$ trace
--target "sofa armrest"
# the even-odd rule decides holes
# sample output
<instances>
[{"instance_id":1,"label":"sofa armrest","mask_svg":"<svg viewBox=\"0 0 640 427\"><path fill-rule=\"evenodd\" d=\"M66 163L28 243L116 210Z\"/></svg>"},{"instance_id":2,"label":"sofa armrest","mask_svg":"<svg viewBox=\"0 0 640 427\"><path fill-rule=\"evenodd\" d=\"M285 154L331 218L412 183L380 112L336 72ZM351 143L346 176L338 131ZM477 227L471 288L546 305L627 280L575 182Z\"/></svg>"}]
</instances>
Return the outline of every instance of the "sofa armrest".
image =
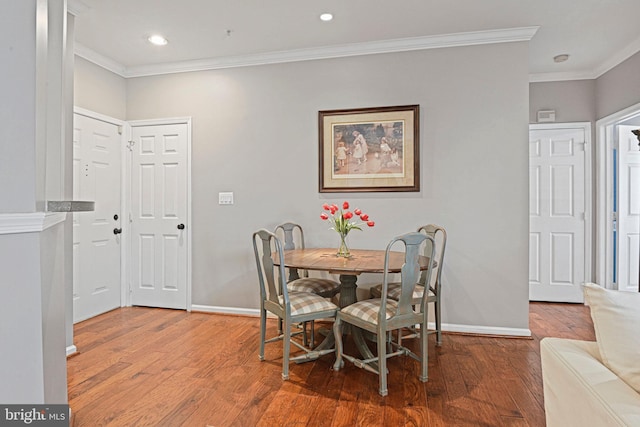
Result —
<instances>
[{"instance_id":1,"label":"sofa armrest","mask_svg":"<svg viewBox=\"0 0 640 427\"><path fill-rule=\"evenodd\" d=\"M622 426L640 426L640 395L601 363L598 347L596 343L592 342L555 338L545 338L540 342L544 393L544 399L547 427Z\"/></svg>"}]
</instances>

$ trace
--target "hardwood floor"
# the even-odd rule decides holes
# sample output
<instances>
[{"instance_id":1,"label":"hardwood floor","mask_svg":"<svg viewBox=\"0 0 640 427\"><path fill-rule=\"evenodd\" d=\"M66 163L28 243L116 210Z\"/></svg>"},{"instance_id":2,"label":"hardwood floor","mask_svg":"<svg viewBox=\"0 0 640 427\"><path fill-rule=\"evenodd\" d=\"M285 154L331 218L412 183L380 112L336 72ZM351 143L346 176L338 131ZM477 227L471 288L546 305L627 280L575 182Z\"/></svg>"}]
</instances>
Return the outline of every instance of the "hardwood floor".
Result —
<instances>
[{"instance_id":1,"label":"hardwood floor","mask_svg":"<svg viewBox=\"0 0 640 427\"><path fill-rule=\"evenodd\" d=\"M332 371L333 354L311 363L291 364L290 381L281 381L281 343L267 344L264 363L258 360L259 319L139 307L118 309L75 325L75 341L79 354L68 359L69 400L76 426L332 426L545 426L539 340L547 336L595 340L588 307L571 304L530 303L530 325L534 339L521 339L444 334L442 347L435 347L435 336L430 336L429 361L429 382L418 381L418 363L407 357L391 358L388 363L389 397L378 396L377 376L348 364L339 372ZM276 322L272 320L268 332L275 332ZM346 352L352 350L347 339Z\"/></svg>"}]
</instances>

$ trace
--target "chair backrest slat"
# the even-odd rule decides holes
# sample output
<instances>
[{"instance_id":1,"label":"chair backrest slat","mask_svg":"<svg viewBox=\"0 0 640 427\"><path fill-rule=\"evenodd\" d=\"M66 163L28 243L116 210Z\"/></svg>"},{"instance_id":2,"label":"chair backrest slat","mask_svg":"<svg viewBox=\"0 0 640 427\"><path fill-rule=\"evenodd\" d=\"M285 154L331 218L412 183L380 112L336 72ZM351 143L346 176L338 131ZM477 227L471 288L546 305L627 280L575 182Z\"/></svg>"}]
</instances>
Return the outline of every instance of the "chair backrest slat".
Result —
<instances>
[{"instance_id":1,"label":"chair backrest slat","mask_svg":"<svg viewBox=\"0 0 640 427\"><path fill-rule=\"evenodd\" d=\"M300 225L292 222L286 222L279 225L275 228L274 233L277 237L282 231L284 242L283 250L292 250L297 248L301 249L305 248L303 228ZM289 281L293 280L301 276L304 277L308 277L308 271L304 270L289 269Z\"/></svg>"},{"instance_id":2,"label":"chair backrest slat","mask_svg":"<svg viewBox=\"0 0 640 427\"><path fill-rule=\"evenodd\" d=\"M386 303L389 281L389 259L392 248L397 242L403 242L405 247L404 258L404 263L401 269L401 291L395 315L396 316L411 314L413 310L412 302L414 289L421 276L426 280L430 280L433 267L433 262L421 275L419 259L421 255L423 245L430 247L429 251L423 254L433 260L435 252L435 245L432 237L420 232L412 232L392 239L386 248L383 278L382 299L381 309L378 318L378 322L386 322Z\"/></svg>"},{"instance_id":3,"label":"chair backrest slat","mask_svg":"<svg viewBox=\"0 0 640 427\"><path fill-rule=\"evenodd\" d=\"M268 300L284 307L289 304L289 299L286 284L284 281L285 273L284 262L280 262L280 266L276 268L272 255L275 251L280 260L284 260L282 245L280 241L275 234L265 229L261 229L253 234L253 241L254 251L258 272L261 296L263 300ZM283 296L283 304L280 304L279 296ZM261 248L258 247L258 238L261 243Z\"/></svg>"},{"instance_id":4,"label":"chair backrest slat","mask_svg":"<svg viewBox=\"0 0 640 427\"><path fill-rule=\"evenodd\" d=\"M432 273L430 281L426 281L426 271L423 271L419 283L423 285L429 283L429 288L436 293L439 289L441 284L441 276L443 268L444 255L446 247L447 237L446 231L443 227L433 224L429 224L419 228L418 231L424 233L434 239L436 253L434 257L436 264ZM425 247L425 256L432 251L427 244Z\"/></svg>"}]
</instances>

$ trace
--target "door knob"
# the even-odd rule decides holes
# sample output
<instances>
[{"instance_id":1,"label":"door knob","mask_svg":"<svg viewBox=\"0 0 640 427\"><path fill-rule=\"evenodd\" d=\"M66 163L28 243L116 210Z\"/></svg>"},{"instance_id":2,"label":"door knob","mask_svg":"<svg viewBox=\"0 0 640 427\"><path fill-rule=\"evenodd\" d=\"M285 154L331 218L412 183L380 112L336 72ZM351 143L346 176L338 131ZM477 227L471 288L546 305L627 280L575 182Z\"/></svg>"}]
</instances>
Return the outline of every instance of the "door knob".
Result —
<instances>
[{"instance_id":1,"label":"door knob","mask_svg":"<svg viewBox=\"0 0 640 427\"><path fill-rule=\"evenodd\" d=\"M122 232L122 228L114 228L113 233L115 235L121 234Z\"/></svg>"},{"instance_id":2,"label":"door knob","mask_svg":"<svg viewBox=\"0 0 640 427\"><path fill-rule=\"evenodd\" d=\"M178 224L177 227L177 229L182 230L186 227L185 226L184 224Z\"/></svg>"}]
</instances>

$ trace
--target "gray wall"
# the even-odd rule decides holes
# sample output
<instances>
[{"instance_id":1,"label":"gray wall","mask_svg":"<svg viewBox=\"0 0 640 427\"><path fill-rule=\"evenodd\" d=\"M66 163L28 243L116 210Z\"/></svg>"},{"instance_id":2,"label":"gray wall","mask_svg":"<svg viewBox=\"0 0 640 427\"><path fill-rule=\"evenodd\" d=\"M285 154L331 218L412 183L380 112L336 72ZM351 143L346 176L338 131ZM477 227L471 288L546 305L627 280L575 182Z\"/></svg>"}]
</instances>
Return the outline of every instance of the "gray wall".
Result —
<instances>
[{"instance_id":1,"label":"gray wall","mask_svg":"<svg viewBox=\"0 0 640 427\"><path fill-rule=\"evenodd\" d=\"M594 122L596 118L596 107L595 103L596 85L596 80L583 80L552 82L531 83L529 95L529 119L530 123L537 123L537 112L540 110L556 110L556 122L560 123L573 122Z\"/></svg>"},{"instance_id":2,"label":"gray wall","mask_svg":"<svg viewBox=\"0 0 640 427\"><path fill-rule=\"evenodd\" d=\"M85 109L103 114L110 117L122 120L126 120L126 80L122 77L80 57L76 56L74 68L74 105Z\"/></svg>"},{"instance_id":3,"label":"gray wall","mask_svg":"<svg viewBox=\"0 0 640 427\"><path fill-rule=\"evenodd\" d=\"M595 121L622 110L630 106L640 103L640 52L639 52L601 76L596 79L588 80L530 83L530 110L529 117L530 123L537 123L537 110L551 109L556 110L556 122L591 121L595 127Z\"/></svg>"},{"instance_id":4,"label":"gray wall","mask_svg":"<svg viewBox=\"0 0 640 427\"><path fill-rule=\"evenodd\" d=\"M596 96L596 106L597 118L600 119L636 104L640 102L640 51L616 67L601 76L597 79Z\"/></svg>"},{"instance_id":5,"label":"gray wall","mask_svg":"<svg viewBox=\"0 0 640 427\"><path fill-rule=\"evenodd\" d=\"M337 237L319 218L322 203L347 199L365 209L376 222L376 227L350 235L352 247L381 248L394 236L430 222L442 224L450 233L444 272L444 322L452 324L528 329L528 66L527 42L357 57L127 79L127 120L183 116L193 117L193 224L193 303L199 305L258 308L258 298L255 267L250 242L251 232L262 227L272 228L283 220L294 220L304 225L309 245L337 246ZM421 193L318 194L318 159L317 110L408 104L421 104ZM236 203L230 207L217 205L218 191L234 191ZM381 279L361 276L360 284Z\"/></svg>"}]
</instances>

